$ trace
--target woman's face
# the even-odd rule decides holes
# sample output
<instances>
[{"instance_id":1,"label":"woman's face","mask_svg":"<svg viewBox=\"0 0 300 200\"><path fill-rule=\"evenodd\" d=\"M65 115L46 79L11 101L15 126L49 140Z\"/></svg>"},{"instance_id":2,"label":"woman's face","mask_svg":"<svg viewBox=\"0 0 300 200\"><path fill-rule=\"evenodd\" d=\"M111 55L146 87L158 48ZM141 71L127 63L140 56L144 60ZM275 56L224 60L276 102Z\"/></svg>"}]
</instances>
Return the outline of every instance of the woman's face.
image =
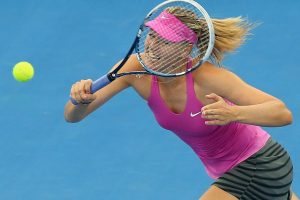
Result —
<instances>
[{"instance_id":1,"label":"woman's face","mask_svg":"<svg viewBox=\"0 0 300 200\"><path fill-rule=\"evenodd\" d=\"M186 51L187 43L185 42L175 43L167 40L159 36L155 31L151 30L150 30L146 38L145 43L145 47L146 65L153 70L156 71L164 73L175 73L175 71L177 67L182 65L182 61L185 60L186 62L187 55Z\"/></svg>"}]
</instances>

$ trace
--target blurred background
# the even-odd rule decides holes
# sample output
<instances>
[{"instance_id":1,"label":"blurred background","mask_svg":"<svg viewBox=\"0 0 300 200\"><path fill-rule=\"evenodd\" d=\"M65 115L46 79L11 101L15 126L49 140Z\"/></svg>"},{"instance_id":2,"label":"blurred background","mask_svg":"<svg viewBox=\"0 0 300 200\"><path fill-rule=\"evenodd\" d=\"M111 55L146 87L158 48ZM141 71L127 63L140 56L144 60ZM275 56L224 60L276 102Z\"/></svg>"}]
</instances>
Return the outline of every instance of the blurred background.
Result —
<instances>
[{"instance_id":1,"label":"blurred background","mask_svg":"<svg viewBox=\"0 0 300 200\"><path fill-rule=\"evenodd\" d=\"M95 79L106 72L114 63L123 58L134 38L139 24L147 12L161 1L157 0L148 1L132 0L125 1L69 0L0 0L0 87L1 91L0 102L0 199L13 200L99 200L136 199L151 200L158 199L187 200L198 199L208 188L213 181L207 176L201 163L192 150L174 135L158 126L145 101L141 100L133 90L124 91L80 123L72 124L65 122L63 117L64 107L69 98L69 91L72 84L78 80L88 78ZM299 150L300 110L299 102L300 96L299 65L297 58L300 51L299 0L280 1L276 0L256 0L246 1L234 0L217 1L199 0L213 18L244 16L252 22L260 23L243 47L225 59L224 65L250 84L283 100L292 111L294 116L294 124L278 128L264 128L291 153L295 171L293 190L300 194L300 163ZM35 68L35 77L27 83L16 82L12 75L12 67L19 61L30 61Z\"/></svg>"}]
</instances>

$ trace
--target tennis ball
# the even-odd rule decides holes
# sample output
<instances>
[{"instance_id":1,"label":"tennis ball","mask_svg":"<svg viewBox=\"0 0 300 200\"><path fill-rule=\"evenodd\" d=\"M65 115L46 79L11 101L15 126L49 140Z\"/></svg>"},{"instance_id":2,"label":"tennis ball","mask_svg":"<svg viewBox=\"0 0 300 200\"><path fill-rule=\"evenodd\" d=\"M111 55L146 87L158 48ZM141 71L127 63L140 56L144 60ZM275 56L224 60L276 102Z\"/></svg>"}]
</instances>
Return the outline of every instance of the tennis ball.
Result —
<instances>
[{"instance_id":1,"label":"tennis ball","mask_svg":"<svg viewBox=\"0 0 300 200\"><path fill-rule=\"evenodd\" d=\"M20 82L26 82L32 79L34 75L34 69L32 65L28 62L22 61L24 62L20 62L15 65L12 72L15 79Z\"/></svg>"}]
</instances>

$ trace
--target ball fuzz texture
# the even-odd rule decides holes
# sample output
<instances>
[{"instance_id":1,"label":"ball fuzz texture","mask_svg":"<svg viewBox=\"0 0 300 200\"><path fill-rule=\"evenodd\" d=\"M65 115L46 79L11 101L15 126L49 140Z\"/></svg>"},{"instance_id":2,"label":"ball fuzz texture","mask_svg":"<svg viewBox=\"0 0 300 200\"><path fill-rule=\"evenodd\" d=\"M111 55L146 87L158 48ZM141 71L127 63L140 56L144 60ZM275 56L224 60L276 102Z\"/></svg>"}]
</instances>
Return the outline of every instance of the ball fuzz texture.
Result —
<instances>
[{"instance_id":1,"label":"ball fuzz texture","mask_svg":"<svg viewBox=\"0 0 300 200\"><path fill-rule=\"evenodd\" d=\"M32 65L28 62L23 61L16 64L13 69L13 75L16 80L22 82L26 82L32 79L34 75L34 69Z\"/></svg>"}]
</instances>

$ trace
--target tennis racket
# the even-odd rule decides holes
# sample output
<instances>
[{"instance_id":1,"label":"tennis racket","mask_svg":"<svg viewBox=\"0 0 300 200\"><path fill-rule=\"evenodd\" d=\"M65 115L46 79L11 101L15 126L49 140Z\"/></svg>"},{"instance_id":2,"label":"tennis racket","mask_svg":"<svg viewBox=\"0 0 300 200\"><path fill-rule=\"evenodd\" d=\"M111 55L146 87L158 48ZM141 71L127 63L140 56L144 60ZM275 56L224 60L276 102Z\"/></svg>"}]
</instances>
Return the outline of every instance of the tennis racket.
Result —
<instances>
[{"instance_id":1,"label":"tennis racket","mask_svg":"<svg viewBox=\"0 0 300 200\"><path fill-rule=\"evenodd\" d=\"M192 0L168 0L161 3L155 7L147 14L139 28L133 43L125 57L116 68L93 82L91 88L91 93L94 93L121 76L130 75L148 74L165 77L175 77L184 75L196 69L209 59L214 47L215 36L212 21L205 9L198 3ZM134 71L119 73L118 72L127 61L134 51L144 71ZM71 102L75 105L79 104L71 97Z\"/></svg>"}]
</instances>

